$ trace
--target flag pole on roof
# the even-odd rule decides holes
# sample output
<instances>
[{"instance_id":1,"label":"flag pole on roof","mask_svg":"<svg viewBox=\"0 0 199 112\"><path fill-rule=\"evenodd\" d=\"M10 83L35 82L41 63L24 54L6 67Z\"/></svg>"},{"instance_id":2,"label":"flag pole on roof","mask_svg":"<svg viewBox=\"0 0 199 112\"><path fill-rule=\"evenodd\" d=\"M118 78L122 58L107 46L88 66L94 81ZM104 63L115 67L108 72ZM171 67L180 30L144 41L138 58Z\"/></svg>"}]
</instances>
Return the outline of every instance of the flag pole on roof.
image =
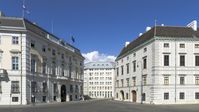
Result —
<instances>
[{"instance_id":1,"label":"flag pole on roof","mask_svg":"<svg viewBox=\"0 0 199 112\"><path fill-rule=\"evenodd\" d=\"M25 13L28 14L30 14L30 12L27 8L25 4L25 0L23 0L22 7L22 17L24 18L25 17Z\"/></svg>"}]
</instances>

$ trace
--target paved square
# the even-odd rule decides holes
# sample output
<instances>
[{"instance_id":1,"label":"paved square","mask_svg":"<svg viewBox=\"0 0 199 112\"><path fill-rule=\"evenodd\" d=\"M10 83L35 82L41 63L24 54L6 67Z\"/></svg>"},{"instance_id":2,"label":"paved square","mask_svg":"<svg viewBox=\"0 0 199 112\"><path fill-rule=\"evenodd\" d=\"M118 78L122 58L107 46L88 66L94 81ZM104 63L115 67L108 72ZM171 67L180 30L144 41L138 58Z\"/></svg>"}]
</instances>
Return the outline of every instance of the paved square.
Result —
<instances>
[{"instance_id":1,"label":"paved square","mask_svg":"<svg viewBox=\"0 0 199 112\"><path fill-rule=\"evenodd\" d=\"M64 103L48 104L38 104L34 106L31 105L27 106L0 106L0 112L199 112L199 105L196 104L192 105L154 105L140 104L136 104L127 102L123 102L107 100L93 100L95 101L69 102Z\"/></svg>"}]
</instances>

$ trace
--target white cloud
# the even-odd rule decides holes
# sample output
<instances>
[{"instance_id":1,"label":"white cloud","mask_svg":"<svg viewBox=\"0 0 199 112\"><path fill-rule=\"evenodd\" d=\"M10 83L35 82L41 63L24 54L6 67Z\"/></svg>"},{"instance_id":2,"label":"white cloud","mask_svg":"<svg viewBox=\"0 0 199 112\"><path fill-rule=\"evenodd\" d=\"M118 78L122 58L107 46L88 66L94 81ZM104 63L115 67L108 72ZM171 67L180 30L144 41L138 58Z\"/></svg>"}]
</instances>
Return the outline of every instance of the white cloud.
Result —
<instances>
[{"instance_id":1,"label":"white cloud","mask_svg":"<svg viewBox=\"0 0 199 112\"><path fill-rule=\"evenodd\" d=\"M97 51L91 51L93 52L85 53L81 54L85 57L85 63L89 62L93 62L94 60L94 62L99 61L107 61L114 62L116 58L115 56L106 54L100 53Z\"/></svg>"}]
</instances>

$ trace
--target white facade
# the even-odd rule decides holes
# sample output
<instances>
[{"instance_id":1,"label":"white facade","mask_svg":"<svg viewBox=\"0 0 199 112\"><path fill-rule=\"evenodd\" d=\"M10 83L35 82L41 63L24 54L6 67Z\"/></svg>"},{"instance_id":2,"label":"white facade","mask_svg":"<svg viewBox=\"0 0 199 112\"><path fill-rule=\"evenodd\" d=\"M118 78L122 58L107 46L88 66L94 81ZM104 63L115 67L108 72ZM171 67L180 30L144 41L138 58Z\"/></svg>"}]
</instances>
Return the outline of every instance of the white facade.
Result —
<instances>
[{"instance_id":1,"label":"white facade","mask_svg":"<svg viewBox=\"0 0 199 112\"><path fill-rule=\"evenodd\" d=\"M115 89L116 87L115 96L115 100L120 100L140 103L159 104L180 104L195 103L199 103L199 44L198 31L194 31L190 28L184 27L170 27L158 26L160 27L153 28L138 38L143 41L135 46L132 45L136 43L130 43L128 47L126 52L123 52L116 60L116 69ZM151 38L147 39L149 36L153 36ZM166 32L165 34L161 31ZM129 67L129 73L128 70L128 65ZM123 75L122 72L122 67L123 69ZM142 94L142 99L140 98Z\"/></svg>"},{"instance_id":2,"label":"white facade","mask_svg":"<svg viewBox=\"0 0 199 112\"><path fill-rule=\"evenodd\" d=\"M92 98L112 98L114 95L114 75L115 77L114 68L114 63L112 62L92 62L85 64L84 73L84 95L87 95L91 97Z\"/></svg>"},{"instance_id":3,"label":"white facade","mask_svg":"<svg viewBox=\"0 0 199 112\"><path fill-rule=\"evenodd\" d=\"M0 23L1 21L0 30L0 72L1 76L0 83L0 105L16 105L21 104L23 105L32 103L51 102L72 101L79 100L79 98L83 93L83 63L84 59L81 54L79 50L63 41L39 27L29 21L22 18L6 17L0 17Z\"/></svg>"}]
</instances>

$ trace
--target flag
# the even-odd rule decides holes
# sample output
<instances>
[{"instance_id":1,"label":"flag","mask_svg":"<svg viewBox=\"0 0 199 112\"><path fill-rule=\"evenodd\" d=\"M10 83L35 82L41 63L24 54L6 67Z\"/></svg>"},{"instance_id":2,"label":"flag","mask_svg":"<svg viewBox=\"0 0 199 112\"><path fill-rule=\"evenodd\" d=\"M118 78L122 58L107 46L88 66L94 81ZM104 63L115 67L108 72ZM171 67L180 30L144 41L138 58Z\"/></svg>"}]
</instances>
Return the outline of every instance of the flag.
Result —
<instances>
[{"instance_id":1,"label":"flag","mask_svg":"<svg viewBox=\"0 0 199 112\"><path fill-rule=\"evenodd\" d=\"M74 44L75 40L75 39L72 35L71 39Z\"/></svg>"}]
</instances>

